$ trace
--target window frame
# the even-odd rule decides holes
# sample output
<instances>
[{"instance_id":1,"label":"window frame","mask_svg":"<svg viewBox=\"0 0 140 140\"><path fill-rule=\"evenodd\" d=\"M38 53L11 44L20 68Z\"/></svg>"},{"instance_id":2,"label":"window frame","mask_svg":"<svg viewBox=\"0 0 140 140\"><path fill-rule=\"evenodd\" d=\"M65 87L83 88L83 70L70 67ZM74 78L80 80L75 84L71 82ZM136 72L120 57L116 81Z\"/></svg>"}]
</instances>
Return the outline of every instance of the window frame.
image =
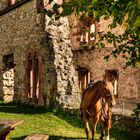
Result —
<instances>
[{"instance_id":1,"label":"window frame","mask_svg":"<svg viewBox=\"0 0 140 140\"><path fill-rule=\"evenodd\" d=\"M78 76L79 88L82 92L85 90L90 82L91 78L91 73L87 68L83 67L79 67L75 70L78 72Z\"/></svg>"},{"instance_id":2,"label":"window frame","mask_svg":"<svg viewBox=\"0 0 140 140\"><path fill-rule=\"evenodd\" d=\"M34 49L28 50L26 53L25 75L25 98L28 99L34 100L35 102L39 102L38 101L41 96L41 53L40 49L36 48ZM37 59L38 63L36 65L36 61ZM29 61L32 63L31 65L29 62Z\"/></svg>"},{"instance_id":3,"label":"window frame","mask_svg":"<svg viewBox=\"0 0 140 140\"><path fill-rule=\"evenodd\" d=\"M80 45L89 45L94 44L95 40L96 40L96 36L97 28L96 21L95 23L93 16L92 18L90 17L86 17L85 19L80 21L79 24L80 27L79 32L80 36L79 39ZM94 40L90 39L93 38L91 35L92 34L91 31L91 27L93 24L95 29L94 30ZM81 41L81 36L85 36L83 38L83 41Z\"/></svg>"}]
</instances>

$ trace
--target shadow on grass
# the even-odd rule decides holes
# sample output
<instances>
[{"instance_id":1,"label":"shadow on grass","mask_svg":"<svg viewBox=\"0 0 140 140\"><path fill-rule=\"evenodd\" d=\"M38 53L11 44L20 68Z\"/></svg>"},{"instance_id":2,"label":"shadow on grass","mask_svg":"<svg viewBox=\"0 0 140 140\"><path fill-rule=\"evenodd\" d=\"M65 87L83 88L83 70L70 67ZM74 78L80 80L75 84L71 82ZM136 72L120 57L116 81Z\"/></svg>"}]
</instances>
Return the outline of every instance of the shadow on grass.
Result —
<instances>
[{"instance_id":1,"label":"shadow on grass","mask_svg":"<svg viewBox=\"0 0 140 140\"><path fill-rule=\"evenodd\" d=\"M38 114L47 113L48 111L46 108L42 107L37 107L29 105L24 104L20 104L12 102L10 103L6 103L0 102L0 112L10 113L14 113L21 114L21 113L24 114Z\"/></svg>"},{"instance_id":2,"label":"shadow on grass","mask_svg":"<svg viewBox=\"0 0 140 140\"><path fill-rule=\"evenodd\" d=\"M56 136L49 136L49 140L85 140L85 138L80 138L68 137Z\"/></svg>"},{"instance_id":3,"label":"shadow on grass","mask_svg":"<svg viewBox=\"0 0 140 140\"><path fill-rule=\"evenodd\" d=\"M85 138L79 138L69 137L55 136L49 136L49 140L85 140ZM10 140L23 140L28 136L24 136L20 137L10 138Z\"/></svg>"},{"instance_id":4,"label":"shadow on grass","mask_svg":"<svg viewBox=\"0 0 140 140\"><path fill-rule=\"evenodd\" d=\"M79 128L83 128L84 130L84 126L83 123L81 119L78 115L75 114L76 110L74 112L72 111L64 111L53 109L49 110L43 107L36 107L29 105L14 103L4 103L0 101L0 112L8 113L27 114L41 114L51 112L56 116L66 121L73 126ZM115 140L138 140L133 138L126 135L126 133L118 131L117 132L117 128L114 126L113 126L110 132L111 138L113 138ZM73 140L86 139L84 138L72 138L57 136L50 136L49 140ZM13 140L22 140L27 136L22 136L22 137L15 138L17 137L10 139ZM100 134L100 126L98 126L97 131L98 134Z\"/></svg>"},{"instance_id":5,"label":"shadow on grass","mask_svg":"<svg viewBox=\"0 0 140 140\"><path fill-rule=\"evenodd\" d=\"M86 138L84 137L78 138L72 137L68 137L56 136L52 135L54 136L49 136L49 140L86 140ZM114 140L139 140L139 139L129 136L125 137L127 136L125 134L124 137L120 136L120 137L117 135L123 135L121 134L116 133L118 134L112 134L111 132L110 136L112 136L110 138ZM10 140L23 140L28 136L24 136L20 137L10 138ZM99 140L97 138L94 140Z\"/></svg>"},{"instance_id":6,"label":"shadow on grass","mask_svg":"<svg viewBox=\"0 0 140 140\"><path fill-rule=\"evenodd\" d=\"M18 137L10 138L10 140L23 140L28 136L20 136L22 137Z\"/></svg>"},{"instance_id":7,"label":"shadow on grass","mask_svg":"<svg viewBox=\"0 0 140 140\"><path fill-rule=\"evenodd\" d=\"M17 103L12 102L10 103L3 103L1 100L0 102L0 112L8 113L21 114L30 114L28 115L37 114L42 114L50 112L54 114L56 116L62 119L63 120L67 121L68 123L75 127L82 128L83 128L83 124L80 117L74 113L71 113L71 111L65 111L53 109L47 109L44 107L37 107L29 105Z\"/></svg>"}]
</instances>

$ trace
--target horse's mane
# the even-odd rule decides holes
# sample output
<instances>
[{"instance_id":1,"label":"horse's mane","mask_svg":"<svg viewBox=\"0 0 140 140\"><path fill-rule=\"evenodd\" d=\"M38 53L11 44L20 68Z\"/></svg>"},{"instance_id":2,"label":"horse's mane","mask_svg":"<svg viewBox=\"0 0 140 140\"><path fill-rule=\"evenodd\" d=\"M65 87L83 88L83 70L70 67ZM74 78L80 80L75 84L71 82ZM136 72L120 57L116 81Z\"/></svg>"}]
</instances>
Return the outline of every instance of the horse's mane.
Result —
<instances>
[{"instance_id":1,"label":"horse's mane","mask_svg":"<svg viewBox=\"0 0 140 140\"><path fill-rule=\"evenodd\" d=\"M91 80L89 84L87 85L86 89L93 86L95 83L100 82L103 80L95 79L97 80Z\"/></svg>"}]
</instances>

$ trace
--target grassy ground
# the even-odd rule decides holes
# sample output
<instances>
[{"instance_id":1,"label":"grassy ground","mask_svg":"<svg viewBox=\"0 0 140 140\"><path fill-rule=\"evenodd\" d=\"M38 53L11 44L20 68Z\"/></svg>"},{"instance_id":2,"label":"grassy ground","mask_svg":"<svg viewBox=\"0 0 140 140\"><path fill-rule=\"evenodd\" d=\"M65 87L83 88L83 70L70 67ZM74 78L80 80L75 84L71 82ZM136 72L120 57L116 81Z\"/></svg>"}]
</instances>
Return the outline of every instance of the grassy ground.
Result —
<instances>
[{"instance_id":1,"label":"grassy ground","mask_svg":"<svg viewBox=\"0 0 140 140\"><path fill-rule=\"evenodd\" d=\"M15 130L11 132L9 136L9 140L23 140L27 135L35 133L47 134L50 136L49 140L80 140L85 139L85 133L82 121L81 121L80 117L73 115L75 114L65 113L57 110L50 111L44 108L17 104L13 103L7 104L2 103L4 102L0 102L0 118L9 119L14 119L23 120L25 121L21 125L17 126ZM121 132L119 132L116 128L115 124L111 130L111 140L133 140L132 138L128 137L125 133ZM97 132L96 138L98 139L99 137L99 129Z\"/></svg>"}]
</instances>

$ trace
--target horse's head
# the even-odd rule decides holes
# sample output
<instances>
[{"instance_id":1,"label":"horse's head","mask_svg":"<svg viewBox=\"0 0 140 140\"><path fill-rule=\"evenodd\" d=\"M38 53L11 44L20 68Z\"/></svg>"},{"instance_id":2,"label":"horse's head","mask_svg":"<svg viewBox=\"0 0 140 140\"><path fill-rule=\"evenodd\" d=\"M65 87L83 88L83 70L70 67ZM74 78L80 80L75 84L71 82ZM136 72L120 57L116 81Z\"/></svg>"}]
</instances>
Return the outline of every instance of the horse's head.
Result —
<instances>
[{"instance_id":1,"label":"horse's head","mask_svg":"<svg viewBox=\"0 0 140 140\"><path fill-rule=\"evenodd\" d=\"M117 93L116 92L117 88L116 85L117 87L118 75L118 70L114 69L112 70L105 70L105 74L103 79L105 88L106 88L106 92L104 93L104 97L111 108L112 107L116 105L115 96Z\"/></svg>"}]
</instances>

